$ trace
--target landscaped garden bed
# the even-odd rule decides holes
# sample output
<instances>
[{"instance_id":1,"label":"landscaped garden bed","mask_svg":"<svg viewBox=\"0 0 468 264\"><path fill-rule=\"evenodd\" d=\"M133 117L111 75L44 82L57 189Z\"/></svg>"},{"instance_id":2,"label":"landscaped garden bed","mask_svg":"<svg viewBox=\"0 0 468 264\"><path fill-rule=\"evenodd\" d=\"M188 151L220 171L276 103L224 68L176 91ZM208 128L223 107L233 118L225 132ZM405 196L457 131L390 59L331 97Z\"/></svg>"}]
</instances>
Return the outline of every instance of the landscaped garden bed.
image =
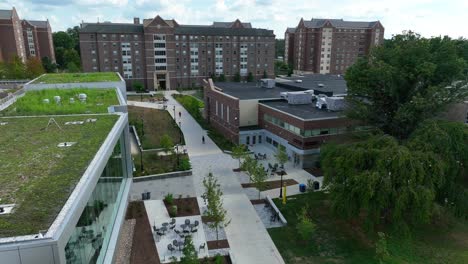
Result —
<instances>
[{"instance_id":1,"label":"landscaped garden bed","mask_svg":"<svg viewBox=\"0 0 468 264\"><path fill-rule=\"evenodd\" d=\"M160 259L158 254L153 236L152 229L147 215L145 206L143 201L137 201L129 203L126 214L126 219L136 219L136 223L134 229L132 246L130 262L132 264L140 264L153 263L158 264L160 263Z\"/></svg>"},{"instance_id":2,"label":"landscaped garden bed","mask_svg":"<svg viewBox=\"0 0 468 264\"><path fill-rule=\"evenodd\" d=\"M19 98L16 102L0 113L0 115L9 116L44 115L58 115L81 114L85 114L108 113L108 107L112 105L119 105L119 103L115 89L97 89L75 88L73 89L49 89L34 91L28 91L23 97ZM86 100L82 102L79 97L79 94L86 94ZM55 100L54 96L60 96L60 100L58 104ZM48 102L44 102L47 98Z\"/></svg>"},{"instance_id":3,"label":"landscaped garden bed","mask_svg":"<svg viewBox=\"0 0 468 264\"><path fill-rule=\"evenodd\" d=\"M130 101L137 101L148 102L152 102L163 101L165 98L163 94L157 93L152 95L144 94L135 94L127 95L127 99Z\"/></svg>"},{"instance_id":4,"label":"landscaped garden bed","mask_svg":"<svg viewBox=\"0 0 468 264\"><path fill-rule=\"evenodd\" d=\"M200 212L198 204L197 199L196 197L184 198L173 198L172 196L170 199L168 195L164 200L164 202L165 206L171 217L178 217L193 216L200 215ZM177 208L176 210L173 208Z\"/></svg>"},{"instance_id":5,"label":"landscaped garden bed","mask_svg":"<svg viewBox=\"0 0 468 264\"><path fill-rule=\"evenodd\" d=\"M156 149L161 148L161 140L164 135L169 136L174 144L184 144L184 138L181 130L167 111L150 108L132 106L128 106L129 118L129 123L136 128L143 149Z\"/></svg>"},{"instance_id":6,"label":"landscaped garden bed","mask_svg":"<svg viewBox=\"0 0 468 264\"><path fill-rule=\"evenodd\" d=\"M61 83L75 83L98 82L116 82L120 81L119 76L114 72L98 72L94 73L64 73L46 74L37 79L34 84L44 83L48 84Z\"/></svg>"},{"instance_id":7,"label":"landscaped garden bed","mask_svg":"<svg viewBox=\"0 0 468 264\"><path fill-rule=\"evenodd\" d=\"M186 154L179 154L178 159L175 154L169 155L160 155L155 151L143 151L143 171L141 171L141 161L140 154L133 156L136 171L134 173L135 177L151 175L180 171L190 170L191 168L188 155Z\"/></svg>"},{"instance_id":8,"label":"landscaped garden bed","mask_svg":"<svg viewBox=\"0 0 468 264\"><path fill-rule=\"evenodd\" d=\"M280 180L276 180L274 181L265 181L265 182L264 186L259 190L262 191L280 188L281 186L281 182ZM298 184L298 182L293 179L284 179L283 181L283 185L289 186ZM256 187L254 183L243 183L240 185L244 188L256 188Z\"/></svg>"},{"instance_id":9,"label":"landscaped garden bed","mask_svg":"<svg viewBox=\"0 0 468 264\"><path fill-rule=\"evenodd\" d=\"M209 250L218 249L230 248L229 244L227 239L225 239L221 240L207 241L207 245Z\"/></svg>"},{"instance_id":10,"label":"landscaped garden bed","mask_svg":"<svg viewBox=\"0 0 468 264\"><path fill-rule=\"evenodd\" d=\"M250 200L253 205L260 204L264 204L266 203L265 199L253 199L255 200Z\"/></svg>"}]
</instances>

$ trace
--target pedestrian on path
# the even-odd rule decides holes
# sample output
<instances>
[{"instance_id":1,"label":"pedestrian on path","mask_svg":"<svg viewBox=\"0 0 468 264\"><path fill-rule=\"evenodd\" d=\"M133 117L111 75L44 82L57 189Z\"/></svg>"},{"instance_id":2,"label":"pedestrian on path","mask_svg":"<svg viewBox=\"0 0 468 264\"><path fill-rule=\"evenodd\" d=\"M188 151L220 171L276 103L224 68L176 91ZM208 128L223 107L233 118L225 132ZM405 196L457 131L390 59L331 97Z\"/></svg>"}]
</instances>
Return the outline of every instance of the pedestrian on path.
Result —
<instances>
[{"instance_id":1,"label":"pedestrian on path","mask_svg":"<svg viewBox=\"0 0 468 264\"><path fill-rule=\"evenodd\" d=\"M179 118L181 118L181 112L179 110Z\"/></svg>"},{"instance_id":2,"label":"pedestrian on path","mask_svg":"<svg viewBox=\"0 0 468 264\"><path fill-rule=\"evenodd\" d=\"M205 144L205 139L203 135L202 138L202 143Z\"/></svg>"}]
</instances>

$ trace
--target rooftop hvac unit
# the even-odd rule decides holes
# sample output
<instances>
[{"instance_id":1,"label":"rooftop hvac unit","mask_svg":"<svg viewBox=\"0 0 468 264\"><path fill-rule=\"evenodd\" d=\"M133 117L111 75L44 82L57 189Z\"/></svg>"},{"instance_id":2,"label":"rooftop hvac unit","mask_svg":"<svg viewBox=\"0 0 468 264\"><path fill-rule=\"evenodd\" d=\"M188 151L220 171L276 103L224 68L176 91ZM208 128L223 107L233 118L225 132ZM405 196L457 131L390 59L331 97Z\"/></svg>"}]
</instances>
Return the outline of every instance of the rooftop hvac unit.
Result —
<instances>
[{"instance_id":1,"label":"rooftop hvac unit","mask_svg":"<svg viewBox=\"0 0 468 264\"><path fill-rule=\"evenodd\" d=\"M275 87L275 80L273 79L262 79L260 81L261 83L261 87L266 88L270 88L270 89Z\"/></svg>"},{"instance_id":2,"label":"rooftop hvac unit","mask_svg":"<svg viewBox=\"0 0 468 264\"><path fill-rule=\"evenodd\" d=\"M317 96L316 107L319 109L326 109L327 107L327 102L326 100L327 96L322 94L321 94Z\"/></svg>"},{"instance_id":3,"label":"rooftop hvac unit","mask_svg":"<svg viewBox=\"0 0 468 264\"><path fill-rule=\"evenodd\" d=\"M61 98L59 97L61 96L54 96L54 100L57 104L60 103Z\"/></svg>"},{"instance_id":4,"label":"rooftop hvac unit","mask_svg":"<svg viewBox=\"0 0 468 264\"><path fill-rule=\"evenodd\" d=\"M345 98L343 97L338 97L335 96L331 97L326 97L325 99L327 106L328 110L333 111L339 111L344 109L345 107Z\"/></svg>"},{"instance_id":5,"label":"rooftop hvac unit","mask_svg":"<svg viewBox=\"0 0 468 264\"><path fill-rule=\"evenodd\" d=\"M78 97L79 97L79 100L83 102L86 101L87 97L87 95L83 93L80 93Z\"/></svg>"},{"instance_id":6,"label":"rooftop hvac unit","mask_svg":"<svg viewBox=\"0 0 468 264\"><path fill-rule=\"evenodd\" d=\"M304 104L310 104L312 101L312 94L301 91L302 92L287 92L286 99L287 99L289 104L295 105Z\"/></svg>"},{"instance_id":7,"label":"rooftop hvac unit","mask_svg":"<svg viewBox=\"0 0 468 264\"><path fill-rule=\"evenodd\" d=\"M324 87L324 84L320 83L316 85L319 87L322 88Z\"/></svg>"},{"instance_id":8,"label":"rooftop hvac unit","mask_svg":"<svg viewBox=\"0 0 468 264\"><path fill-rule=\"evenodd\" d=\"M302 80L298 79L294 81L297 83L302 83Z\"/></svg>"}]
</instances>

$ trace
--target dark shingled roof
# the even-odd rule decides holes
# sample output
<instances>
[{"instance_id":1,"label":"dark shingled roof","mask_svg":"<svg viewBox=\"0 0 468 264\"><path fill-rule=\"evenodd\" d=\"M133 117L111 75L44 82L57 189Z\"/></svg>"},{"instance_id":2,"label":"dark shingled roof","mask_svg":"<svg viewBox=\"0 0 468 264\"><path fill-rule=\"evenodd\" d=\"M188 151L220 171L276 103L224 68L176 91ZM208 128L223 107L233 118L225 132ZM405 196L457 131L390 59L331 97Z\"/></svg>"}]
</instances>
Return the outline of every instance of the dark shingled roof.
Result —
<instances>
[{"instance_id":1,"label":"dark shingled roof","mask_svg":"<svg viewBox=\"0 0 468 264\"><path fill-rule=\"evenodd\" d=\"M10 19L12 16L12 10L0 10L0 19Z\"/></svg>"},{"instance_id":2,"label":"dark shingled roof","mask_svg":"<svg viewBox=\"0 0 468 264\"><path fill-rule=\"evenodd\" d=\"M288 33L295 33L296 28L292 28L288 27L286 31Z\"/></svg>"},{"instance_id":3,"label":"dark shingled roof","mask_svg":"<svg viewBox=\"0 0 468 264\"><path fill-rule=\"evenodd\" d=\"M121 23L83 23L80 32L85 33L143 33L143 25L139 24Z\"/></svg>"},{"instance_id":4,"label":"dark shingled roof","mask_svg":"<svg viewBox=\"0 0 468 264\"><path fill-rule=\"evenodd\" d=\"M245 36L249 35L262 36L275 36L272 30L261 29L255 28L229 28L206 26L202 26L194 25L196 26L188 25L181 25L174 28L176 34L204 35L220 35L220 36L224 35Z\"/></svg>"},{"instance_id":5,"label":"dark shingled roof","mask_svg":"<svg viewBox=\"0 0 468 264\"><path fill-rule=\"evenodd\" d=\"M357 21L345 21L342 19L312 19L309 21L304 20L304 26L310 28L318 28L323 27L324 24L328 21L331 23L333 27L342 28L372 28L378 21L365 22Z\"/></svg>"},{"instance_id":6,"label":"dark shingled roof","mask_svg":"<svg viewBox=\"0 0 468 264\"><path fill-rule=\"evenodd\" d=\"M30 20L25 20L34 26L42 28L47 28L48 21L44 21Z\"/></svg>"},{"instance_id":7,"label":"dark shingled roof","mask_svg":"<svg viewBox=\"0 0 468 264\"><path fill-rule=\"evenodd\" d=\"M213 25L211 26L216 27L231 28L235 21L233 22L213 22ZM244 28L252 28L251 23L241 23Z\"/></svg>"}]
</instances>

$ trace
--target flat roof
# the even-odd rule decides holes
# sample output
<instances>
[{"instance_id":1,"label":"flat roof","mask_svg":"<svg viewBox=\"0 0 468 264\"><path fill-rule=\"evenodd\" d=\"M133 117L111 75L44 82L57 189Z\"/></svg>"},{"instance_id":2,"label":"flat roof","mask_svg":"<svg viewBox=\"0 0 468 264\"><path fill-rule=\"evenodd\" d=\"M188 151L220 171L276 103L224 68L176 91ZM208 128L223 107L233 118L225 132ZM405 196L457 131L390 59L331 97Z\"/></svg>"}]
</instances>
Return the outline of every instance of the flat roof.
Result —
<instances>
[{"instance_id":1,"label":"flat roof","mask_svg":"<svg viewBox=\"0 0 468 264\"><path fill-rule=\"evenodd\" d=\"M260 101L259 103L277 110L290 114L294 116L305 120L314 119L327 119L341 117L342 112L332 112L327 110L321 109L316 108L314 103L307 104L293 105L289 104L286 100L280 99L281 100Z\"/></svg>"},{"instance_id":2,"label":"flat roof","mask_svg":"<svg viewBox=\"0 0 468 264\"><path fill-rule=\"evenodd\" d=\"M0 112L0 116L18 116L55 115L78 114L87 114L108 113L108 107L114 105L120 105L117 95L116 89L101 89L79 88L74 88L72 89L50 89L27 91L25 95L21 97L13 104L4 110ZM79 96L81 94L86 94L86 100L82 102ZM56 103L54 96L60 96L60 102ZM47 103L43 101L46 99L50 101ZM73 97L73 101L69 100Z\"/></svg>"},{"instance_id":3,"label":"flat roof","mask_svg":"<svg viewBox=\"0 0 468 264\"><path fill-rule=\"evenodd\" d=\"M0 204L15 204L12 214L0 215L0 238L7 237L36 234L42 230L48 230L94 157L118 119L121 115L109 114L95 115L42 116L28 117L0 117ZM81 124L66 124L66 122L84 122ZM96 122L87 122L88 119L96 119ZM63 146L63 142L67 142L67 147Z\"/></svg>"},{"instance_id":4,"label":"flat roof","mask_svg":"<svg viewBox=\"0 0 468 264\"><path fill-rule=\"evenodd\" d=\"M280 86L288 88L301 90L306 90L313 89L316 95L321 92L325 94L330 93L329 96L339 94L347 94L347 85L344 76L340 75L322 74L305 74L303 75L294 75L290 77L286 77L276 78L276 86ZM323 85L323 87L319 87L319 83ZM296 80L301 80L301 82L296 82Z\"/></svg>"},{"instance_id":5,"label":"flat roof","mask_svg":"<svg viewBox=\"0 0 468 264\"><path fill-rule=\"evenodd\" d=\"M43 83L47 84L66 83L76 83L99 82L116 82L121 81L117 73L113 72L94 72L92 73L51 73L45 74L34 80L33 84L39 84Z\"/></svg>"},{"instance_id":6,"label":"flat roof","mask_svg":"<svg viewBox=\"0 0 468 264\"><path fill-rule=\"evenodd\" d=\"M249 82L245 83L235 82L216 82L214 85L222 90L222 92L237 98L241 100L254 99L269 99L280 98L280 92L289 92L292 90L281 87L267 88L260 87L260 84L256 82Z\"/></svg>"}]
</instances>

